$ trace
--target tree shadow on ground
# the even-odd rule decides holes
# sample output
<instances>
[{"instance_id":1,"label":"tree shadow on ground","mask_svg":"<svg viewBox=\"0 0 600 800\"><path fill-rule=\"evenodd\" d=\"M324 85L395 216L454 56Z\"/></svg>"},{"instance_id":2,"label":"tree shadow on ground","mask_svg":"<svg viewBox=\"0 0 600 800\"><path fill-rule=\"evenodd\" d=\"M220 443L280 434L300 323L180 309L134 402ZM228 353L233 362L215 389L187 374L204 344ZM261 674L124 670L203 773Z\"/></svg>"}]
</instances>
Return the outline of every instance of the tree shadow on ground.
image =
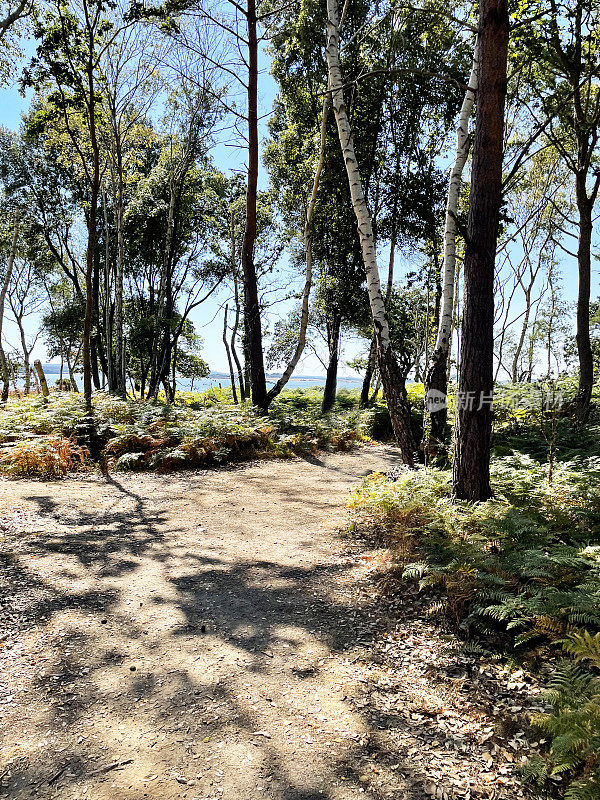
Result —
<instances>
[{"instance_id":1,"label":"tree shadow on ground","mask_svg":"<svg viewBox=\"0 0 600 800\"><path fill-rule=\"evenodd\" d=\"M108 486L128 502L125 512L115 507L99 516L95 510L76 510L63 529L40 534L28 546L37 558L68 561L74 583L69 590L41 580L17 557L11 565L24 591L43 590L29 611L25 627L60 619L62 628L50 628L46 648L52 662L31 676L29 697L47 697L37 727L38 736L58 731L66 749L48 748L42 760L32 755L13 765L9 786L3 788L8 798L74 796L84 784L91 786L89 797L185 797L172 771L189 772L189 765L168 761L183 736L183 750L193 765L201 746L225 741L227 747L210 753L240 781L238 797L253 798L249 781L269 781L268 796L281 800L331 800L353 796L379 797L378 790L362 780L364 764L376 762L383 770L395 769L396 798L422 800L424 778L419 766L382 741L381 730L407 725L404 719L347 706L335 693L326 661L330 656L343 677L353 657L360 658L359 643L377 636L383 623L372 608L355 604L353 596L329 590L347 581L352 563L287 566L272 560L251 561L231 547L224 556L210 554L210 542L198 542L197 550L183 526L174 524L154 502L108 476ZM138 783L113 796L109 787L114 772L101 771L131 754L147 772L162 770L158 782L141 793ZM299 715L311 720L317 710L309 698L319 690L325 717L314 746L292 739L311 728L297 722ZM60 522L61 503L41 492L26 498L39 512ZM161 576L160 585L148 586L140 608L128 597L144 569ZM215 781L203 775L190 796L215 797ZM273 694L282 683L298 703L292 712L285 697ZM255 766L240 769L239 759L255 753ZM344 735L336 736L338 723L348 727ZM286 719L293 720L286 734L282 726ZM91 580L92 588L77 588ZM268 724L271 731L256 730Z\"/></svg>"}]
</instances>

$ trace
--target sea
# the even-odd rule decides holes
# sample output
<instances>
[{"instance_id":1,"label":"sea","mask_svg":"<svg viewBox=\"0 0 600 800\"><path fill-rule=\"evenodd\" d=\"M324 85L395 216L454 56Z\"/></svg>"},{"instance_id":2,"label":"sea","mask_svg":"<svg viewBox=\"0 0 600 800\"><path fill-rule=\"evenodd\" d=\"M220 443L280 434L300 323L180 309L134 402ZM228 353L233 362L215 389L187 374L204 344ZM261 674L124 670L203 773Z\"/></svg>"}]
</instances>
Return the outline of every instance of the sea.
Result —
<instances>
[{"instance_id":1,"label":"sea","mask_svg":"<svg viewBox=\"0 0 600 800\"><path fill-rule=\"evenodd\" d=\"M228 374L214 371L206 378L193 380L193 390L201 392L214 387L220 387L225 388L230 386L230 378ZM323 388L325 384L325 376L303 375L293 375L285 386L289 389L296 388L307 388L318 387ZM60 373L60 365L53 363L43 364L44 371L50 388L54 387ZM362 381L361 377L345 376L338 376L337 388L357 389L361 387ZM177 389L183 391L190 390L192 383L191 379L179 377L177 381ZM268 388L276 383L281 373L267 373L266 379ZM75 378L81 391L84 377L80 374L76 374ZM63 372L63 378L69 378L66 368Z\"/></svg>"}]
</instances>

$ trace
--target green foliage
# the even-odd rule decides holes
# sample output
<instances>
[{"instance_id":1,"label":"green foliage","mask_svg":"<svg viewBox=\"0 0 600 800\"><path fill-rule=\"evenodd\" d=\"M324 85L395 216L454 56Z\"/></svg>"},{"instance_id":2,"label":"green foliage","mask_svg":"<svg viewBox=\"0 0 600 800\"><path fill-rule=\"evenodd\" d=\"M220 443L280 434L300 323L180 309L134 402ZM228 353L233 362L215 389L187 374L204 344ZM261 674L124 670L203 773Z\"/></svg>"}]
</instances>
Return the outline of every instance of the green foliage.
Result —
<instances>
[{"instance_id":1,"label":"green foliage","mask_svg":"<svg viewBox=\"0 0 600 800\"><path fill-rule=\"evenodd\" d=\"M546 698L552 710L533 719L550 742L548 752L534 756L520 770L523 781L540 789L561 775L561 796L568 800L596 800L600 795L600 552L600 461L598 424L593 422L588 431L575 431L567 418L560 419L558 456L550 484L546 464L546 442L536 422L533 401L539 386L509 387L499 405L507 410L507 416L497 415L496 454L492 461L493 499L477 505L451 501L451 471L430 468L399 472L391 480L380 474L369 476L351 497L350 506L355 524L377 531L395 548L405 579L419 581L422 590L435 591L440 599L433 609L444 610L446 620L465 637L478 636L474 644L524 655L550 643L561 644L572 658L558 664ZM522 416L515 420L510 391L523 393Z\"/></svg>"},{"instance_id":2,"label":"green foliage","mask_svg":"<svg viewBox=\"0 0 600 800\"><path fill-rule=\"evenodd\" d=\"M558 463L552 484L547 483L545 467L529 456L516 454L494 459L492 469L495 498L482 504L450 503L450 472L427 468L401 474L394 481L371 475L350 501L357 522L375 525L384 532L401 538L418 530L418 561L407 569L407 577L420 577L422 586L436 586L444 590L448 617L460 630L488 635L511 646L531 646L541 641L557 639L582 626L600 630L600 474L597 458Z\"/></svg>"},{"instance_id":3,"label":"green foliage","mask_svg":"<svg viewBox=\"0 0 600 800\"><path fill-rule=\"evenodd\" d=\"M593 635L585 631L568 636L562 646L575 659L562 661L555 670L546 698L551 707L550 713L535 715L532 721L541 728L551 741L546 759L537 759L534 767L528 765L524 777L528 779L534 778L539 785L548 777L566 774L569 780L564 800L595 800L600 794L600 676L600 634ZM586 662L591 668L587 668L576 662Z\"/></svg>"},{"instance_id":4,"label":"green foliage","mask_svg":"<svg viewBox=\"0 0 600 800\"><path fill-rule=\"evenodd\" d=\"M250 404L233 405L230 389L213 388L203 393L179 392L174 405L165 402L149 403L121 399L101 393L94 396L94 414L97 428L105 443L100 457L106 466L121 469L148 469L169 470L222 463L258 455L284 457L315 452L320 449L346 450L371 437L374 412L358 410L358 393L341 392L339 402L329 414L320 415L322 389L285 390L273 404L267 417L260 416ZM20 448L27 450L29 439L40 447L47 440L70 441L84 412L84 399L76 393L52 392L46 404L36 397L10 401L3 411L0 426L0 444L4 447L0 470L14 474L44 474L43 470L30 472L12 465L27 461ZM72 462L65 461L67 470L80 465L75 457Z\"/></svg>"}]
</instances>

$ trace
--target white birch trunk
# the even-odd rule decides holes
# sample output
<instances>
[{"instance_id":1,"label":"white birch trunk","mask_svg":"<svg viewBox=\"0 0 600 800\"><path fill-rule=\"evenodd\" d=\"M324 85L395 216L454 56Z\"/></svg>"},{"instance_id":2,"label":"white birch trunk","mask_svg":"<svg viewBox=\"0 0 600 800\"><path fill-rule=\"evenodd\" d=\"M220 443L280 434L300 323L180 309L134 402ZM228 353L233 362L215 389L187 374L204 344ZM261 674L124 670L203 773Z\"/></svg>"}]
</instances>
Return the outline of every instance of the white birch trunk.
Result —
<instances>
[{"instance_id":1,"label":"white birch trunk","mask_svg":"<svg viewBox=\"0 0 600 800\"><path fill-rule=\"evenodd\" d=\"M366 274L369 299L379 346L386 353L390 346L389 327L381 287L371 220L365 198L352 135L344 100L342 75L339 57L339 24L337 0L327 0L327 39L326 56L328 68L329 84L339 137L349 182L353 208L356 215L363 259Z\"/></svg>"},{"instance_id":2,"label":"white birch trunk","mask_svg":"<svg viewBox=\"0 0 600 800\"><path fill-rule=\"evenodd\" d=\"M450 173L444 229L444 246L441 305L435 346L428 367L426 385L428 398L447 394L449 356L452 341L453 331L455 297L457 282L456 257L457 216L462 175L468 156L470 144L469 121L472 112L478 80L478 57L479 45L476 41L474 50L472 67L467 90L464 97L459 116L457 127L455 159ZM444 446L448 434L447 427L447 409L445 405L439 407L435 405L429 409L431 421L428 435L429 447L437 449L440 445Z\"/></svg>"},{"instance_id":3,"label":"white birch trunk","mask_svg":"<svg viewBox=\"0 0 600 800\"><path fill-rule=\"evenodd\" d=\"M476 42L474 51L472 69L458 119L455 158L450 174L445 220L442 292L442 301L435 350L441 350L447 355L449 351L454 301L454 292L456 261L456 246L458 203L462 179L462 175L468 156L470 146L469 121L472 113L477 86L478 60L478 45Z\"/></svg>"},{"instance_id":4,"label":"white birch trunk","mask_svg":"<svg viewBox=\"0 0 600 800\"><path fill-rule=\"evenodd\" d=\"M364 193L358 164L354 148L353 137L344 101L342 74L339 55L339 22L337 0L327 0L327 25L326 56L328 68L328 80L341 148L346 169L353 208L357 219L358 229L377 346L379 368L394 434L401 450L403 461L413 467L416 446L409 406L406 397L405 385L392 349L386 308L381 289L372 224Z\"/></svg>"}]
</instances>

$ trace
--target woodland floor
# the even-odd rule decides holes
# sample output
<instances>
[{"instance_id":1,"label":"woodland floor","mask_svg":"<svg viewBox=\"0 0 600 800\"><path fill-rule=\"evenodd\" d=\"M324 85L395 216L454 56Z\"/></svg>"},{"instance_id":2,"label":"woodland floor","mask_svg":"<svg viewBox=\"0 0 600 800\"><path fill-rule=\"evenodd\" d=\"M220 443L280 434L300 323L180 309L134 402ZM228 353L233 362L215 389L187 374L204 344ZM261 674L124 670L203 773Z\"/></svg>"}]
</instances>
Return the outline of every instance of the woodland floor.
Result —
<instances>
[{"instance_id":1,"label":"woodland floor","mask_svg":"<svg viewBox=\"0 0 600 800\"><path fill-rule=\"evenodd\" d=\"M347 490L372 470L389 470L398 460L393 448L375 445L351 452L168 475L146 474L85 475L51 483L3 479L0 489L0 794L13 800L37 797L86 800L199 799L348 800L352 798L521 798L514 769L526 746L515 720L533 705L536 689L531 676L460 656L430 620L414 588L389 603L377 602L376 579L386 552L342 535Z\"/></svg>"}]
</instances>

